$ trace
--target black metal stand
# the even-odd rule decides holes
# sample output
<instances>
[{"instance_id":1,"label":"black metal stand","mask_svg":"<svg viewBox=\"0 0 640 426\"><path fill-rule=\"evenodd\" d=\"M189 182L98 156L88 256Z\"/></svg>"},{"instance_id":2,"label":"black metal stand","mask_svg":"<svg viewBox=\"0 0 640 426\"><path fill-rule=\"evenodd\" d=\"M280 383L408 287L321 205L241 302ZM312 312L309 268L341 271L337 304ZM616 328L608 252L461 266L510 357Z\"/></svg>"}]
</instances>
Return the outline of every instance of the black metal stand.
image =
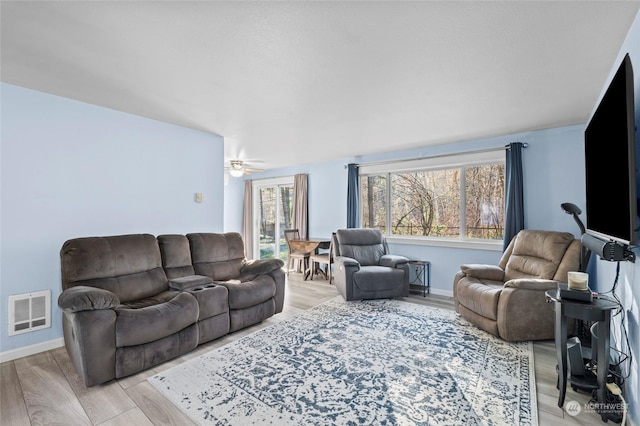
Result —
<instances>
[{"instance_id":1,"label":"black metal stand","mask_svg":"<svg viewBox=\"0 0 640 426\"><path fill-rule=\"evenodd\" d=\"M415 260L411 260L407 263L409 263L410 267L415 273L415 278L409 282L410 287L413 286L417 286L421 287L423 293L423 297L426 297L426 293L430 293L430 261Z\"/></svg>"},{"instance_id":2,"label":"black metal stand","mask_svg":"<svg viewBox=\"0 0 640 426\"><path fill-rule=\"evenodd\" d=\"M596 299L589 303L575 301L560 298L558 290L547 290L546 296L549 301L555 303L555 341L558 363L558 385L559 393L558 406L563 408L566 392L567 379L577 386L583 388L596 388L597 402L601 404L606 404L606 379L609 367L610 339L610 327L611 311L619 307L615 302L603 299ZM574 318L587 321L598 321L597 364L597 379L596 383L589 379L585 380L581 378L567 377L567 318ZM602 420L607 422L607 415L601 414Z\"/></svg>"}]
</instances>

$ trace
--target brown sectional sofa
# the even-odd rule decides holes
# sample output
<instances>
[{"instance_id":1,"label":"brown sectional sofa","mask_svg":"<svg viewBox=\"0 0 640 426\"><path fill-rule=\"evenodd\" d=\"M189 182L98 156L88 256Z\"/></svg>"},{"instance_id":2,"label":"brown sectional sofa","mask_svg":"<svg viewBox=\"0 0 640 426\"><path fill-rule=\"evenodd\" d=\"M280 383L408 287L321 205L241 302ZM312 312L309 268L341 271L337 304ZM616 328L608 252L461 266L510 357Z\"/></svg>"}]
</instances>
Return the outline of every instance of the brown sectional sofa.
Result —
<instances>
[{"instance_id":1,"label":"brown sectional sofa","mask_svg":"<svg viewBox=\"0 0 640 426\"><path fill-rule=\"evenodd\" d=\"M201 344L269 318L283 309L285 276L282 261L278 259L246 261L242 238L238 233L215 234L209 232L183 235L161 235L157 237L147 234L78 238L65 241L61 250L62 292L57 303L63 311L63 328L66 349L86 386L91 386L136 373L188 352Z\"/></svg>"}]
</instances>

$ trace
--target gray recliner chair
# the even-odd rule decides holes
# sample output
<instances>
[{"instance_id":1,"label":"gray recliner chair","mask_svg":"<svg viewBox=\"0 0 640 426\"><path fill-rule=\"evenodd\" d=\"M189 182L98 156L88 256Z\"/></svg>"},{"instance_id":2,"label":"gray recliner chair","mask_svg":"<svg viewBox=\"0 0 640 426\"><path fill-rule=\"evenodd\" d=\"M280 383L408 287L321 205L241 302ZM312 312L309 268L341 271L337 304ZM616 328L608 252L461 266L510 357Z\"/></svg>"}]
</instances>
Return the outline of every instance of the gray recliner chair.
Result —
<instances>
[{"instance_id":1,"label":"gray recliner chair","mask_svg":"<svg viewBox=\"0 0 640 426\"><path fill-rule=\"evenodd\" d=\"M335 286L346 301L356 300L405 297L409 295L409 275L408 258L401 256L389 254L389 249L382 233L379 229L355 228L338 230L333 238L333 248L335 252Z\"/></svg>"}]
</instances>

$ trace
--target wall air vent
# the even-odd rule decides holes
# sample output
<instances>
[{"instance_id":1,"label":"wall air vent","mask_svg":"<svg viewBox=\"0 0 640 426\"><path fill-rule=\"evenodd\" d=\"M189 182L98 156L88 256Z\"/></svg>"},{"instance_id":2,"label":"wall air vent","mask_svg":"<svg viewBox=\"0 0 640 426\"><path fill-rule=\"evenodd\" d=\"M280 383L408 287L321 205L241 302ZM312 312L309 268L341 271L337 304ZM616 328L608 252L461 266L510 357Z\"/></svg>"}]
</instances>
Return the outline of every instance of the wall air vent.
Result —
<instances>
[{"instance_id":1,"label":"wall air vent","mask_svg":"<svg viewBox=\"0 0 640 426\"><path fill-rule=\"evenodd\" d=\"M51 294L50 290L8 296L8 301L9 327L8 334L9 336L51 327L51 308L50 304Z\"/></svg>"}]
</instances>

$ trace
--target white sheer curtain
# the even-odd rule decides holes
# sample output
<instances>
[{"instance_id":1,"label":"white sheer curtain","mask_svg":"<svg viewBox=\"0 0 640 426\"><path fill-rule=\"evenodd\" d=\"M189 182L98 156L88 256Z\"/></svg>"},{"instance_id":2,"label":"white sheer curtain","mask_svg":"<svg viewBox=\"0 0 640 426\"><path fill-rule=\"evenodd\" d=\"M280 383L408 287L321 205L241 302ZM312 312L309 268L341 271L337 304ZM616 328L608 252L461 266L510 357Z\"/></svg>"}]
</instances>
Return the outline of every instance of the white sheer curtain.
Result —
<instances>
[{"instance_id":1,"label":"white sheer curtain","mask_svg":"<svg viewBox=\"0 0 640 426\"><path fill-rule=\"evenodd\" d=\"M298 174L294 176L293 218L292 220L294 229L298 229L301 238L308 238L308 179L307 174Z\"/></svg>"},{"instance_id":2,"label":"white sheer curtain","mask_svg":"<svg viewBox=\"0 0 640 426\"><path fill-rule=\"evenodd\" d=\"M243 214L243 227L242 232L244 241L245 255L248 260L253 259L253 237L252 214L252 180L245 180L244 185Z\"/></svg>"}]
</instances>

